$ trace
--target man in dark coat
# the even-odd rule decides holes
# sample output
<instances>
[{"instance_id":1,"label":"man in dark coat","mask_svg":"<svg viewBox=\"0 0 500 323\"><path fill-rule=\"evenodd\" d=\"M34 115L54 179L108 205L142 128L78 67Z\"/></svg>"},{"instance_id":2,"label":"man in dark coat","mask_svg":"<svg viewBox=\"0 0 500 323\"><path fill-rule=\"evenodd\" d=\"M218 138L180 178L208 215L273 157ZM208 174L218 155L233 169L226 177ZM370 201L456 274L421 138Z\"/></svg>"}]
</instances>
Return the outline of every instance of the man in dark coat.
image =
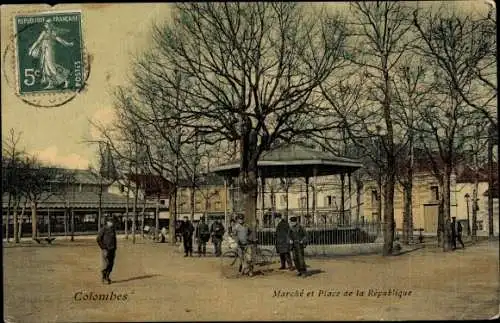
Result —
<instances>
[{"instance_id":1,"label":"man in dark coat","mask_svg":"<svg viewBox=\"0 0 500 323\"><path fill-rule=\"evenodd\" d=\"M210 232L208 224L205 221L205 217L202 216L198 225L196 229L195 235L197 244L198 244L198 255L201 256L201 255L206 256L206 245L210 238Z\"/></svg>"},{"instance_id":2,"label":"man in dark coat","mask_svg":"<svg viewBox=\"0 0 500 323\"><path fill-rule=\"evenodd\" d=\"M97 238L97 242L101 250L103 267L102 270L102 281L105 283L111 284L110 275L113 268L116 252L117 247L117 243L116 232L114 228L114 222L112 218L106 218L106 225L102 228L98 234Z\"/></svg>"},{"instance_id":3,"label":"man in dark coat","mask_svg":"<svg viewBox=\"0 0 500 323\"><path fill-rule=\"evenodd\" d=\"M210 230L212 239L212 243L214 244L215 256L220 257L222 253L221 244L222 246L223 237L225 232L225 228L219 220L216 220L212 225Z\"/></svg>"},{"instance_id":4,"label":"man in dark coat","mask_svg":"<svg viewBox=\"0 0 500 323\"><path fill-rule=\"evenodd\" d=\"M452 217L451 227L452 243L452 248L455 249L457 248L456 243L457 245L457 241L462 245L462 249L466 248L462 240L462 231L463 231L461 223L456 221L456 217Z\"/></svg>"},{"instance_id":5,"label":"man in dark coat","mask_svg":"<svg viewBox=\"0 0 500 323\"><path fill-rule=\"evenodd\" d=\"M290 242L292 245L292 249L295 267L298 272L298 276L306 276L306 267L304 255L304 249L306 245L307 241L307 237L305 229L301 225L297 223L297 217L290 217Z\"/></svg>"},{"instance_id":6,"label":"man in dark coat","mask_svg":"<svg viewBox=\"0 0 500 323\"><path fill-rule=\"evenodd\" d=\"M184 257L191 256L192 256L193 248L193 233L195 229L194 228L193 224L189 221L187 216L183 216L183 221L180 228L180 231L182 235L183 244L184 248L184 253L185 253Z\"/></svg>"},{"instance_id":7,"label":"man in dark coat","mask_svg":"<svg viewBox=\"0 0 500 323\"><path fill-rule=\"evenodd\" d=\"M290 253L290 227L286 220L280 216L282 215L276 215L276 218L280 220L276 228L276 252L280 255L281 267L278 269L283 270L287 268L287 263L290 270L294 270L293 269Z\"/></svg>"}]
</instances>

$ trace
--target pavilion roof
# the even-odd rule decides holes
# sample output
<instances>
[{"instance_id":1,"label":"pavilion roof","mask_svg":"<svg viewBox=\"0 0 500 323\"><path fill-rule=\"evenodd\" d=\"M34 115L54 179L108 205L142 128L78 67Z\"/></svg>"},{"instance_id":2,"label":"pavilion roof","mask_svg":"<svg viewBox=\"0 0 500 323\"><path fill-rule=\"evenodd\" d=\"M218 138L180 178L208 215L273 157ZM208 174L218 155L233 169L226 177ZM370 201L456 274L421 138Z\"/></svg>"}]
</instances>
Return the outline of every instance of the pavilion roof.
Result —
<instances>
[{"instance_id":1,"label":"pavilion roof","mask_svg":"<svg viewBox=\"0 0 500 323\"><path fill-rule=\"evenodd\" d=\"M258 168L261 175L268 178L273 177L290 177L310 177L314 175L319 176L323 176L344 173L350 173L364 166L357 160L349 158L337 156L326 152L319 151L299 145L286 145L263 153L258 163ZM223 176L233 177L237 177L240 169L240 160L234 160L224 164L214 167L213 172Z\"/></svg>"},{"instance_id":2,"label":"pavilion roof","mask_svg":"<svg viewBox=\"0 0 500 323\"><path fill-rule=\"evenodd\" d=\"M67 194L67 196L59 195L46 195L41 197L37 208L64 208L68 205L74 208L99 208L99 197L97 193L91 192L77 192L74 194ZM103 192L101 206L104 209L121 209L126 207L126 197L121 195L107 192ZM146 208L156 208L156 201L152 201L146 200ZM8 206L8 197L5 193L2 199L3 208ZM137 204L139 208L142 208L144 201L139 199ZM133 198L130 198L129 203L129 208L132 209ZM20 202L20 207L24 206L24 198ZM28 201L27 205L28 209L30 205Z\"/></svg>"}]
</instances>

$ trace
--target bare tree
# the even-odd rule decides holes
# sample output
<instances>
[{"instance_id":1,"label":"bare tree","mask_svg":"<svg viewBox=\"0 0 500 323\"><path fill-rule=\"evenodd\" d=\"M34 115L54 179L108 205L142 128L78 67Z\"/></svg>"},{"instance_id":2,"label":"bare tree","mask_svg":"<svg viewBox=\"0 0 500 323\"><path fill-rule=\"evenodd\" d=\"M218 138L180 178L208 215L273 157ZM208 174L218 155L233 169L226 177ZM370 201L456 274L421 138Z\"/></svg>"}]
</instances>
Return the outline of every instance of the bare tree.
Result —
<instances>
[{"instance_id":1,"label":"bare tree","mask_svg":"<svg viewBox=\"0 0 500 323\"><path fill-rule=\"evenodd\" d=\"M184 104L175 106L181 126L206 133L204 140L210 143L223 141L240 143L240 186L245 202L246 221L255 229L256 225L257 162L262 152L268 149L279 139L296 137L332 126L319 116L323 115L323 110L313 106L313 90L342 63L345 29L338 19L321 15L314 16L307 12L305 6L291 3L191 3L175 5L172 22L156 25L153 30L153 48L136 62L136 74L155 96L161 91L165 96L182 94L186 99ZM187 80L183 85L177 82L178 74L184 75Z\"/></svg>"},{"instance_id":2,"label":"bare tree","mask_svg":"<svg viewBox=\"0 0 500 323\"><path fill-rule=\"evenodd\" d=\"M452 92L484 118L490 121L489 134L490 139L489 157L489 192L493 191L492 152L493 140L498 124L496 112L497 97L496 70L496 20L494 16L496 9L491 7L486 17L478 18L468 14L460 14L447 8L437 12L415 11L413 22L419 35L423 41L422 45L418 47L421 55L427 57L440 72L442 78L446 79ZM493 213L493 198L490 192L488 206L488 211L490 227L490 235L492 235Z\"/></svg>"},{"instance_id":3,"label":"bare tree","mask_svg":"<svg viewBox=\"0 0 500 323\"><path fill-rule=\"evenodd\" d=\"M429 103L429 96L432 92L432 81L428 80L429 71L423 62L419 62L417 54L414 57L406 58L395 74L393 81L393 87L395 96L394 104L400 108L395 110L395 123L398 123L405 139L402 143L403 147L403 153L399 154L400 162L398 164L397 175L399 182L403 188L404 201L403 222L403 243L407 244L412 240L413 228L413 182L415 163L415 149L417 137L418 123L418 115L415 111L422 109L425 105Z\"/></svg>"},{"instance_id":4,"label":"bare tree","mask_svg":"<svg viewBox=\"0 0 500 323\"><path fill-rule=\"evenodd\" d=\"M460 13L447 7L436 11L415 10L413 22L419 35L423 41L418 48L421 54L434 61L436 67L440 69L450 83L456 93L464 102L472 107L489 121L494 128L498 128L496 110L497 95L496 52L496 27L495 8L491 7L486 16L480 17L475 17L470 14Z\"/></svg>"},{"instance_id":5,"label":"bare tree","mask_svg":"<svg viewBox=\"0 0 500 323\"><path fill-rule=\"evenodd\" d=\"M15 243L19 243L20 239L18 231L19 220L18 217L18 211L21 200L25 192L24 184L20 177L22 168L24 168L23 161L25 153L19 149L19 143L21 139L21 133L16 133L13 128L9 130L9 137L3 141L2 166L2 193L8 195L6 230L5 234L8 242L9 240L9 221L12 210L13 216L13 234Z\"/></svg>"},{"instance_id":6,"label":"bare tree","mask_svg":"<svg viewBox=\"0 0 500 323\"><path fill-rule=\"evenodd\" d=\"M355 51L351 60L357 65L364 69L369 100L379 106L377 113L381 118L381 131L377 130L383 152L380 155L383 159L383 191L384 205L383 209L384 233L384 255L390 255L392 251L394 235L394 195L396 180L397 159L398 151L398 128L394 121L394 91L392 87L392 80L402 57L407 54L409 47L413 40L411 33L410 12L407 7L399 3L391 2L361 3L352 3L353 23L353 39L359 42L355 45L360 51Z\"/></svg>"}]
</instances>

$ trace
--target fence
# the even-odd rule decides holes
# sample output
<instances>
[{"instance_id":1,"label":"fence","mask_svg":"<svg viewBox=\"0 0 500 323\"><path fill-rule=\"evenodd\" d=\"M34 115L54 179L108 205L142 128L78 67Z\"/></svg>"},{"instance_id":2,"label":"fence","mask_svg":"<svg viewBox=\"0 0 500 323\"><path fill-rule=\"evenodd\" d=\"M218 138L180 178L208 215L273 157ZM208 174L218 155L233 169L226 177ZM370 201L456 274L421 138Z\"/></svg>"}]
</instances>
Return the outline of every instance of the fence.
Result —
<instances>
[{"instance_id":1,"label":"fence","mask_svg":"<svg viewBox=\"0 0 500 323\"><path fill-rule=\"evenodd\" d=\"M364 222L356 223L354 222L349 225L339 224L311 224L305 227L307 235L308 245L328 245L353 244L374 243L376 239L381 227L379 222ZM260 244L274 246L276 243L276 237L275 228L265 227L260 227L257 231L257 238Z\"/></svg>"}]
</instances>

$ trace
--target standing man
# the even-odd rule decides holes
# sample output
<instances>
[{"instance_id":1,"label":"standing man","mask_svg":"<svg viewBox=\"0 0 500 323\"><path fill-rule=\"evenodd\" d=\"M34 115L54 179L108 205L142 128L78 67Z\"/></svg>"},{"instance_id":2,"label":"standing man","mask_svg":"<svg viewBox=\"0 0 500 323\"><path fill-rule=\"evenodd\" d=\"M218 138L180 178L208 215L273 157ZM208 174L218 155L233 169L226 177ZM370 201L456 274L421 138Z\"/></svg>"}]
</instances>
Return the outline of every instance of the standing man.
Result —
<instances>
[{"instance_id":1,"label":"standing man","mask_svg":"<svg viewBox=\"0 0 500 323\"><path fill-rule=\"evenodd\" d=\"M106 225L102 228L98 234L97 238L97 242L101 250L103 267L102 272L102 279L103 283L111 284L110 275L113 268L115 256L116 255L117 243L116 232L114 226L114 222L112 218L106 218Z\"/></svg>"},{"instance_id":2,"label":"standing man","mask_svg":"<svg viewBox=\"0 0 500 323\"><path fill-rule=\"evenodd\" d=\"M304 255L304 249L306 245L307 241L307 237L306 233L304 229L297 221L297 217L291 217L290 220L291 227L290 228L290 242L292 246L293 255L295 266L298 272L298 276L306 276L306 267Z\"/></svg>"},{"instance_id":3,"label":"standing man","mask_svg":"<svg viewBox=\"0 0 500 323\"><path fill-rule=\"evenodd\" d=\"M193 248L193 236L194 228L193 224L189 221L187 216L183 216L183 221L180 227L180 230L182 237L185 255L183 257L192 256Z\"/></svg>"},{"instance_id":4,"label":"standing man","mask_svg":"<svg viewBox=\"0 0 500 323\"><path fill-rule=\"evenodd\" d=\"M196 229L195 238L196 236L196 241L198 245L198 256L202 256L200 255L206 256L206 245L208 241L210 238L210 231L208 225L205 221L205 217L203 216L202 216L198 225Z\"/></svg>"},{"instance_id":5,"label":"standing man","mask_svg":"<svg viewBox=\"0 0 500 323\"><path fill-rule=\"evenodd\" d=\"M216 257L220 257L222 253L221 246L223 238L225 231L225 229L221 222L217 219L212 225L210 230L212 239L212 243L214 244L215 255Z\"/></svg>"},{"instance_id":6,"label":"standing man","mask_svg":"<svg viewBox=\"0 0 500 323\"><path fill-rule=\"evenodd\" d=\"M294 270L293 269L290 253L290 227L286 220L287 219L282 218L280 213L275 216L279 221L279 222L276 228L276 252L280 255L281 267L278 269L283 270L287 268L287 263L290 270Z\"/></svg>"},{"instance_id":7,"label":"standing man","mask_svg":"<svg viewBox=\"0 0 500 323\"><path fill-rule=\"evenodd\" d=\"M239 256L243 259L243 263L241 263L239 267L239 271L242 272L247 269L248 265L248 260L246 256L246 252L250 238L250 229L244 222L244 215L237 215L237 224L233 227L232 231L236 244L237 242ZM252 271L250 269L249 274L252 275Z\"/></svg>"},{"instance_id":8,"label":"standing man","mask_svg":"<svg viewBox=\"0 0 500 323\"><path fill-rule=\"evenodd\" d=\"M461 223L456 221L456 217L452 217L452 221L451 226L452 226L451 230L452 234L452 245L453 249L457 249L456 243L457 245L457 241L462 245L462 249L465 249L465 246L462 240L462 233L463 229Z\"/></svg>"}]
</instances>

